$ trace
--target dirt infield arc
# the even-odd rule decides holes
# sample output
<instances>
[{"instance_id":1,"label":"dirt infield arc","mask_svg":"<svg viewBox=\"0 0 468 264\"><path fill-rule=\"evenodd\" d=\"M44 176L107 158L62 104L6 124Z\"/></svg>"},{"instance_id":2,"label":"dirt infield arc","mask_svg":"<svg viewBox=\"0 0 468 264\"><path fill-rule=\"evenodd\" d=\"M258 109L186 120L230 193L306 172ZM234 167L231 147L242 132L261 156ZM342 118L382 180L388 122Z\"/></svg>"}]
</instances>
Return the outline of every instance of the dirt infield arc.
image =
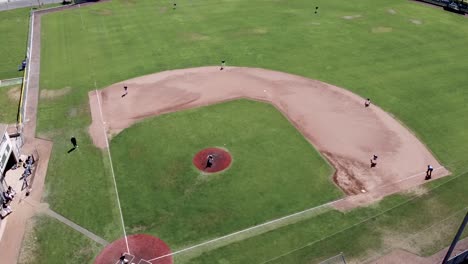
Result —
<instances>
[{"instance_id":1,"label":"dirt infield arc","mask_svg":"<svg viewBox=\"0 0 468 264\"><path fill-rule=\"evenodd\" d=\"M157 260L150 262L144 262L146 261L170 254L171 252L167 244L158 238L145 234L137 234L135 235L131 235L127 237L130 252L128 254L126 247L125 238L121 238L106 246L96 258L93 264L119 264L119 258L122 253L126 253L126 257L129 261L129 263L141 263L164 264L172 264L173 262L172 256L163 257Z\"/></svg>"},{"instance_id":2,"label":"dirt infield arc","mask_svg":"<svg viewBox=\"0 0 468 264\"><path fill-rule=\"evenodd\" d=\"M450 174L438 162L423 144L405 127L387 113L375 105L364 107L364 99L344 89L315 80L285 73L256 68L230 67L222 71L217 67L201 67L191 69L173 70L140 77L114 84L102 90L89 92L91 111L93 121L89 130L95 145L101 148L106 148L106 141L102 131L104 125L110 135L116 134L142 119L160 114L207 105L240 98L246 98L268 102L277 107L326 158L336 169L333 179L346 194L354 197L336 206L344 208L353 207L411 187L424 183L424 172L427 165L431 164L436 168L433 179ZM373 154L379 155L377 168L370 168L370 159ZM128 87L128 96L122 97L124 84ZM98 107L97 94L101 97L102 109ZM105 123L101 123L100 110L102 110Z\"/></svg>"}]
</instances>

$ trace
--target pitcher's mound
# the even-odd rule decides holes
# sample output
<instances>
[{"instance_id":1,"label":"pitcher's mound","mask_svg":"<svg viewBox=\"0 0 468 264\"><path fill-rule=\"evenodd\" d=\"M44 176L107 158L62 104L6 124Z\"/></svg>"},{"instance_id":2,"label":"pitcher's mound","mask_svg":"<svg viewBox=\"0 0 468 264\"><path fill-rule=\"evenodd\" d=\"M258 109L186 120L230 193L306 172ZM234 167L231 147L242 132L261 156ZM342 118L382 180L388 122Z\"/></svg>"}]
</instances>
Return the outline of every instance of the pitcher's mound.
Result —
<instances>
[{"instance_id":1,"label":"pitcher's mound","mask_svg":"<svg viewBox=\"0 0 468 264\"><path fill-rule=\"evenodd\" d=\"M114 264L119 263L119 258L124 252L129 263L173 264L170 248L160 239L146 234L137 234L128 236L127 235L128 245L130 252L127 252L127 248L125 238L117 240L105 247L95 260L94 264Z\"/></svg>"},{"instance_id":2,"label":"pitcher's mound","mask_svg":"<svg viewBox=\"0 0 468 264\"><path fill-rule=\"evenodd\" d=\"M211 173L218 172L224 170L230 166L232 159L230 154L226 150L219 148L207 148L200 151L194 156L193 160L193 164L201 171L207 173ZM212 157L212 161L208 164L209 157Z\"/></svg>"}]
</instances>

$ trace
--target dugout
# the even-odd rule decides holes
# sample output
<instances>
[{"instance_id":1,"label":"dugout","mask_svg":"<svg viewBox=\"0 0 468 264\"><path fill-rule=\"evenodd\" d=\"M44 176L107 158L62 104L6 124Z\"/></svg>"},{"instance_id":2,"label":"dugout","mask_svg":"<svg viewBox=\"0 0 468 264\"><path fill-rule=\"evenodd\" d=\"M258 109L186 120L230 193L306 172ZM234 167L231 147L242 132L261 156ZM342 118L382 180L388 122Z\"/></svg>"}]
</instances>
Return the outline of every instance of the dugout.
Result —
<instances>
[{"instance_id":1,"label":"dugout","mask_svg":"<svg viewBox=\"0 0 468 264\"><path fill-rule=\"evenodd\" d=\"M6 172L12 168L17 163L19 159L18 154L14 150L14 146L8 134L7 130L8 126L4 124L0 124L0 183L1 181L0 188L0 192L5 191L5 178Z\"/></svg>"}]
</instances>

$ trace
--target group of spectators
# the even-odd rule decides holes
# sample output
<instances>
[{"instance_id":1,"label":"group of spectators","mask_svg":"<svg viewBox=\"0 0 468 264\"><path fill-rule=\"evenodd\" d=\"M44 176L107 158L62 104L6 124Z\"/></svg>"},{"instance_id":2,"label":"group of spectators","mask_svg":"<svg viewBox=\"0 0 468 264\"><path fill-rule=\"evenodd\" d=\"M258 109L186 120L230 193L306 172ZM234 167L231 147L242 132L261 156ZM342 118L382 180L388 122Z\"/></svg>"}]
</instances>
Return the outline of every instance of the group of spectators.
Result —
<instances>
[{"instance_id":1,"label":"group of spectators","mask_svg":"<svg viewBox=\"0 0 468 264\"><path fill-rule=\"evenodd\" d=\"M4 218L13 212L11 208L11 203L14 198L16 194L16 193L11 186L8 186L7 190L1 193L0 201L1 201L0 219ZM19 179L24 181L23 185L27 187L29 186L27 179L32 173L33 167L34 162L35 164L35 160L33 156L32 155L27 157L27 158L24 162L20 159L18 163L12 168L15 169L19 167L23 167L24 171Z\"/></svg>"},{"instance_id":2,"label":"group of spectators","mask_svg":"<svg viewBox=\"0 0 468 264\"><path fill-rule=\"evenodd\" d=\"M16 193L10 185L7 190L2 193L2 211L0 215L0 216L2 219L12 213L12 210L10 204L12 200L13 200L16 194Z\"/></svg>"}]
</instances>

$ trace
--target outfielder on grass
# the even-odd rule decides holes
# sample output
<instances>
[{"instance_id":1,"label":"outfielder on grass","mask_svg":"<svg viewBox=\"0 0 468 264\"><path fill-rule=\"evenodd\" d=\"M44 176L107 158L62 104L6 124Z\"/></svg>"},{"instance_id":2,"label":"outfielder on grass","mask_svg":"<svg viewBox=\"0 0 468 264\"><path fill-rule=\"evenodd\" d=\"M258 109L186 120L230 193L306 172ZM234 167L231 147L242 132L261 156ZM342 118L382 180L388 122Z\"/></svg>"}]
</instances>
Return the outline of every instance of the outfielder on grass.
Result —
<instances>
[{"instance_id":1,"label":"outfielder on grass","mask_svg":"<svg viewBox=\"0 0 468 264\"><path fill-rule=\"evenodd\" d=\"M78 148L78 146L76 138L72 136L70 140L74 148Z\"/></svg>"}]
</instances>

